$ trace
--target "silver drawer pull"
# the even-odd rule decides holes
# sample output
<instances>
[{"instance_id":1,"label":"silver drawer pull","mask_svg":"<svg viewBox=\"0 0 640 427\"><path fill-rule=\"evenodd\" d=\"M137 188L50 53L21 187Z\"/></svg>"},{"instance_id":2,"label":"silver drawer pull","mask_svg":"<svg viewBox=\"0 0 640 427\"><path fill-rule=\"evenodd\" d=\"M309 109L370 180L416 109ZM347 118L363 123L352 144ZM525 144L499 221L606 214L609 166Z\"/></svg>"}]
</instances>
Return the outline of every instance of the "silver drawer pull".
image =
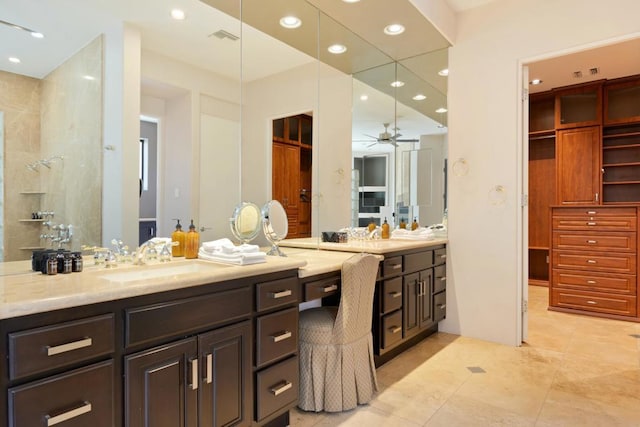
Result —
<instances>
[{"instance_id":1,"label":"silver drawer pull","mask_svg":"<svg viewBox=\"0 0 640 427\"><path fill-rule=\"evenodd\" d=\"M394 264L392 267L392 269L398 269L402 268L402 264Z\"/></svg>"},{"instance_id":2,"label":"silver drawer pull","mask_svg":"<svg viewBox=\"0 0 640 427\"><path fill-rule=\"evenodd\" d=\"M590 300L587 301L588 304L597 305L597 302Z\"/></svg>"},{"instance_id":3,"label":"silver drawer pull","mask_svg":"<svg viewBox=\"0 0 640 427\"><path fill-rule=\"evenodd\" d=\"M273 342L279 342L288 339L292 337L292 332L288 331L286 331L278 335L272 335Z\"/></svg>"},{"instance_id":4,"label":"silver drawer pull","mask_svg":"<svg viewBox=\"0 0 640 427\"><path fill-rule=\"evenodd\" d=\"M400 292L391 292L390 294L392 298L397 298L402 296L402 293Z\"/></svg>"},{"instance_id":5,"label":"silver drawer pull","mask_svg":"<svg viewBox=\"0 0 640 427\"><path fill-rule=\"evenodd\" d=\"M587 240L587 243L590 244L597 244L597 241L595 240Z\"/></svg>"},{"instance_id":6,"label":"silver drawer pull","mask_svg":"<svg viewBox=\"0 0 640 427\"><path fill-rule=\"evenodd\" d=\"M587 280L587 284L595 284L598 283L594 280Z\"/></svg>"},{"instance_id":7,"label":"silver drawer pull","mask_svg":"<svg viewBox=\"0 0 640 427\"><path fill-rule=\"evenodd\" d=\"M438 308L442 310L446 308L446 304L442 304L438 305Z\"/></svg>"},{"instance_id":8,"label":"silver drawer pull","mask_svg":"<svg viewBox=\"0 0 640 427\"><path fill-rule=\"evenodd\" d=\"M92 338L88 337L83 338L83 339L76 341L56 346L46 346L47 352L47 356L51 356L91 346L92 344Z\"/></svg>"},{"instance_id":9,"label":"silver drawer pull","mask_svg":"<svg viewBox=\"0 0 640 427\"><path fill-rule=\"evenodd\" d=\"M292 290L288 289L286 290L275 292L269 293L269 297L275 299L283 298L292 295Z\"/></svg>"},{"instance_id":10,"label":"silver drawer pull","mask_svg":"<svg viewBox=\"0 0 640 427\"><path fill-rule=\"evenodd\" d=\"M596 260L587 260L587 263L594 264L598 263L597 262Z\"/></svg>"},{"instance_id":11,"label":"silver drawer pull","mask_svg":"<svg viewBox=\"0 0 640 427\"><path fill-rule=\"evenodd\" d=\"M594 215L598 213L595 211L587 211L587 214L592 215Z\"/></svg>"},{"instance_id":12,"label":"silver drawer pull","mask_svg":"<svg viewBox=\"0 0 640 427\"><path fill-rule=\"evenodd\" d=\"M598 224L595 222L587 222L586 225L590 226L594 226Z\"/></svg>"},{"instance_id":13,"label":"silver drawer pull","mask_svg":"<svg viewBox=\"0 0 640 427\"><path fill-rule=\"evenodd\" d=\"M439 280L444 282L445 280L446 282L446 276L443 276L439 278Z\"/></svg>"},{"instance_id":14,"label":"silver drawer pull","mask_svg":"<svg viewBox=\"0 0 640 427\"><path fill-rule=\"evenodd\" d=\"M292 388L293 386L291 382L285 382L282 386L273 388L271 388L271 393L275 396L277 396Z\"/></svg>"},{"instance_id":15,"label":"silver drawer pull","mask_svg":"<svg viewBox=\"0 0 640 427\"><path fill-rule=\"evenodd\" d=\"M331 285L323 287L323 292L326 293L330 292L335 291L339 288L338 287L336 284L332 284L334 285Z\"/></svg>"},{"instance_id":16,"label":"silver drawer pull","mask_svg":"<svg viewBox=\"0 0 640 427\"><path fill-rule=\"evenodd\" d=\"M396 327L391 327L390 330L391 333L394 334L401 332L402 328L399 326L394 326Z\"/></svg>"},{"instance_id":17,"label":"silver drawer pull","mask_svg":"<svg viewBox=\"0 0 640 427\"><path fill-rule=\"evenodd\" d=\"M46 422L48 427L64 422L84 414L88 413L92 411L92 406L90 402L84 401L80 407L71 410L55 416L45 415Z\"/></svg>"},{"instance_id":18,"label":"silver drawer pull","mask_svg":"<svg viewBox=\"0 0 640 427\"><path fill-rule=\"evenodd\" d=\"M198 358L190 360L191 366L191 384L190 386L192 390L197 390L198 388Z\"/></svg>"},{"instance_id":19,"label":"silver drawer pull","mask_svg":"<svg viewBox=\"0 0 640 427\"><path fill-rule=\"evenodd\" d=\"M212 384L213 370L212 362L213 356L211 353L206 355L206 384Z\"/></svg>"},{"instance_id":20,"label":"silver drawer pull","mask_svg":"<svg viewBox=\"0 0 640 427\"><path fill-rule=\"evenodd\" d=\"M446 259L446 254L443 254L441 255L440 256L441 259Z\"/></svg>"}]
</instances>

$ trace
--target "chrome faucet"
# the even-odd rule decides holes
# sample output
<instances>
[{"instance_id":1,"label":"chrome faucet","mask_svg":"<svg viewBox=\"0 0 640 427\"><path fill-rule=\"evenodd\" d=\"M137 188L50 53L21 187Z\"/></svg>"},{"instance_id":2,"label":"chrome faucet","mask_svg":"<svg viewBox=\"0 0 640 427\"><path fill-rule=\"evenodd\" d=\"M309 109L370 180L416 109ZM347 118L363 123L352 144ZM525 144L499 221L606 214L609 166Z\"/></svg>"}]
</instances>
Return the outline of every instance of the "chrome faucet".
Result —
<instances>
[{"instance_id":1,"label":"chrome faucet","mask_svg":"<svg viewBox=\"0 0 640 427\"><path fill-rule=\"evenodd\" d=\"M137 249L134 256L133 265L145 265L147 260L147 253L152 254L157 254L156 248L157 242L153 242L152 240L148 240L140 245Z\"/></svg>"}]
</instances>

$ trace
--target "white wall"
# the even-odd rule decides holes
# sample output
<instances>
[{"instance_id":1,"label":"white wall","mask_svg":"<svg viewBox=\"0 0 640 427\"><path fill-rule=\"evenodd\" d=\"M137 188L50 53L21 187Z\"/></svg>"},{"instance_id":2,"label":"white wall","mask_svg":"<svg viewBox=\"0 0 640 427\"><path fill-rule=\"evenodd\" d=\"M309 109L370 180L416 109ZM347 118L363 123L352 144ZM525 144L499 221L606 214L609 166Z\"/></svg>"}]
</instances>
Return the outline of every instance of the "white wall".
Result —
<instances>
[{"instance_id":1,"label":"white wall","mask_svg":"<svg viewBox=\"0 0 640 427\"><path fill-rule=\"evenodd\" d=\"M640 3L636 0L616 0L605 2L588 2L588 7L583 0L500 0L458 15L455 42L449 53L449 162L450 168L449 191L449 250L447 278L447 319L440 325L444 331L518 346L519 289L522 285L522 262L520 185L523 172L521 128L519 122L521 62L559 51L566 51L640 32ZM506 197L503 203L492 203L490 190L497 185L504 186ZM455 161L464 157L468 166L468 175L455 176Z\"/></svg>"}]
</instances>

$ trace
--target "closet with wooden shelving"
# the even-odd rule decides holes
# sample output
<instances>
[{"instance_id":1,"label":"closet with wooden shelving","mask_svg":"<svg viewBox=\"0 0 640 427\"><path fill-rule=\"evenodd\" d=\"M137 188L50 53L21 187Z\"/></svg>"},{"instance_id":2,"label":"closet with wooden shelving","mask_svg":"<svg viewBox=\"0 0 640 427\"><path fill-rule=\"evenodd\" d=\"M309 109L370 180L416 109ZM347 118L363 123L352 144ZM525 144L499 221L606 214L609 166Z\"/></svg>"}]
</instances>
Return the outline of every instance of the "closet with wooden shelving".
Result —
<instances>
[{"instance_id":1,"label":"closet with wooden shelving","mask_svg":"<svg viewBox=\"0 0 640 427\"><path fill-rule=\"evenodd\" d=\"M529 284L550 286L549 301L550 309L639 321L640 309L638 294L637 266L640 262L638 251L638 222L640 206L640 75L611 80L603 80L531 94L529 106Z\"/></svg>"}]
</instances>

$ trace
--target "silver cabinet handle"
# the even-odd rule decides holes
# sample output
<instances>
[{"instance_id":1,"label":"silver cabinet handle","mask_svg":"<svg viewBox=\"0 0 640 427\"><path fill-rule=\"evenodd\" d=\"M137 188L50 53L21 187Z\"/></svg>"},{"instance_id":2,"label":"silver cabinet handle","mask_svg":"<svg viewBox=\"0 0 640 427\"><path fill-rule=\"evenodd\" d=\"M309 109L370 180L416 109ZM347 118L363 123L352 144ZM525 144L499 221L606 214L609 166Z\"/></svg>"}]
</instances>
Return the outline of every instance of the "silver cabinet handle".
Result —
<instances>
[{"instance_id":1,"label":"silver cabinet handle","mask_svg":"<svg viewBox=\"0 0 640 427\"><path fill-rule=\"evenodd\" d=\"M285 382L282 386L271 388L271 393L275 396L277 396L288 390L292 388L292 383L290 382L285 381Z\"/></svg>"},{"instance_id":2,"label":"silver cabinet handle","mask_svg":"<svg viewBox=\"0 0 640 427\"><path fill-rule=\"evenodd\" d=\"M390 328L389 329L392 334L395 334L401 332L402 328L399 326L395 326Z\"/></svg>"},{"instance_id":3,"label":"silver cabinet handle","mask_svg":"<svg viewBox=\"0 0 640 427\"><path fill-rule=\"evenodd\" d=\"M589 215L594 215L598 213L595 211L587 211L588 216Z\"/></svg>"},{"instance_id":4,"label":"silver cabinet handle","mask_svg":"<svg viewBox=\"0 0 640 427\"><path fill-rule=\"evenodd\" d=\"M597 302L590 300L587 301L588 304L597 305Z\"/></svg>"},{"instance_id":5,"label":"silver cabinet handle","mask_svg":"<svg viewBox=\"0 0 640 427\"><path fill-rule=\"evenodd\" d=\"M63 413L55 416L45 415L46 422L48 427L67 421L81 415L88 413L92 411L92 406L90 402L84 401L81 406Z\"/></svg>"},{"instance_id":6,"label":"silver cabinet handle","mask_svg":"<svg viewBox=\"0 0 640 427\"><path fill-rule=\"evenodd\" d=\"M595 201L598 202L599 200L599 193L596 192L595 195Z\"/></svg>"},{"instance_id":7,"label":"silver cabinet handle","mask_svg":"<svg viewBox=\"0 0 640 427\"><path fill-rule=\"evenodd\" d=\"M595 222L587 222L586 225L590 226L594 226L598 224Z\"/></svg>"},{"instance_id":8,"label":"silver cabinet handle","mask_svg":"<svg viewBox=\"0 0 640 427\"><path fill-rule=\"evenodd\" d=\"M587 263L594 264L598 263L597 262L596 260L587 260Z\"/></svg>"},{"instance_id":9,"label":"silver cabinet handle","mask_svg":"<svg viewBox=\"0 0 640 427\"><path fill-rule=\"evenodd\" d=\"M46 346L47 352L47 356L51 356L78 349L88 347L92 345L92 338L88 337L83 338L83 339L76 341L60 345L54 346Z\"/></svg>"},{"instance_id":10,"label":"silver cabinet handle","mask_svg":"<svg viewBox=\"0 0 640 427\"><path fill-rule=\"evenodd\" d=\"M587 283L590 284L595 284L598 283L594 280L587 280Z\"/></svg>"},{"instance_id":11,"label":"silver cabinet handle","mask_svg":"<svg viewBox=\"0 0 640 427\"><path fill-rule=\"evenodd\" d=\"M213 355L211 354L207 354L206 357L206 384L210 384L212 383L213 375L213 368L212 363Z\"/></svg>"},{"instance_id":12,"label":"silver cabinet handle","mask_svg":"<svg viewBox=\"0 0 640 427\"><path fill-rule=\"evenodd\" d=\"M443 276L438 279L443 282L446 281L446 276Z\"/></svg>"},{"instance_id":13,"label":"silver cabinet handle","mask_svg":"<svg viewBox=\"0 0 640 427\"><path fill-rule=\"evenodd\" d=\"M391 292L390 294L392 298L397 298L402 296L402 294L403 293L395 291L397 292Z\"/></svg>"},{"instance_id":14,"label":"silver cabinet handle","mask_svg":"<svg viewBox=\"0 0 640 427\"><path fill-rule=\"evenodd\" d=\"M335 291L339 288L338 287L336 284L332 284L334 285L331 285L323 287L323 292L326 293L330 292Z\"/></svg>"},{"instance_id":15,"label":"silver cabinet handle","mask_svg":"<svg viewBox=\"0 0 640 427\"><path fill-rule=\"evenodd\" d=\"M587 240L587 243L590 244L597 244L597 241L595 240Z\"/></svg>"},{"instance_id":16,"label":"silver cabinet handle","mask_svg":"<svg viewBox=\"0 0 640 427\"><path fill-rule=\"evenodd\" d=\"M441 259L446 259L446 254L443 254L441 255L440 256Z\"/></svg>"},{"instance_id":17,"label":"silver cabinet handle","mask_svg":"<svg viewBox=\"0 0 640 427\"><path fill-rule=\"evenodd\" d=\"M290 296L292 295L292 291L289 289L285 290L276 292L269 293L269 297L275 299L283 298L284 297Z\"/></svg>"},{"instance_id":18,"label":"silver cabinet handle","mask_svg":"<svg viewBox=\"0 0 640 427\"><path fill-rule=\"evenodd\" d=\"M437 308L441 309L441 310L446 308L446 304L441 304L437 306L439 307Z\"/></svg>"},{"instance_id":19,"label":"silver cabinet handle","mask_svg":"<svg viewBox=\"0 0 640 427\"><path fill-rule=\"evenodd\" d=\"M191 384L190 386L192 390L197 390L198 388L198 358L190 360L191 366Z\"/></svg>"},{"instance_id":20,"label":"silver cabinet handle","mask_svg":"<svg viewBox=\"0 0 640 427\"><path fill-rule=\"evenodd\" d=\"M292 332L290 331L286 331L278 335L272 335L273 342L279 342L288 339L292 337Z\"/></svg>"}]
</instances>

